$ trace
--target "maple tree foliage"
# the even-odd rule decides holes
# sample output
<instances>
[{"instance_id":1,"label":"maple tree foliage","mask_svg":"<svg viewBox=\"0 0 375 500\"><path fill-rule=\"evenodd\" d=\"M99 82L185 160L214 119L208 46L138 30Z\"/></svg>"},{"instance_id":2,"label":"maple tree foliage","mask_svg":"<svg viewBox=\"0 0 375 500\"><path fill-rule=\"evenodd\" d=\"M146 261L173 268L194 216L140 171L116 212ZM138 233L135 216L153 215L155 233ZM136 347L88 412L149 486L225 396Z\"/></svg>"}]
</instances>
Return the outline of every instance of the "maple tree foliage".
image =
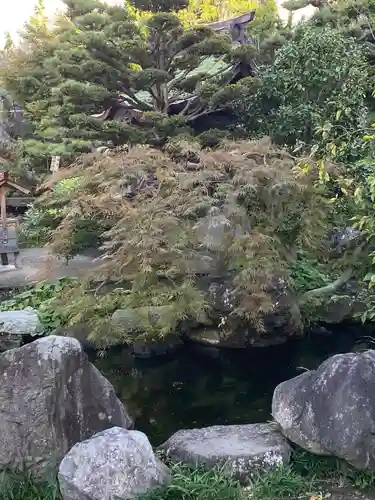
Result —
<instances>
[{"instance_id":1,"label":"maple tree foliage","mask_svg":"<svg viewBox=\"0 0 375 500\"><path fill-rule=\"evenodd\" d=\"M246 321L261 333L265 315L273 310L274 278L278 277L288 286L292 286L289 266L301 249L320 248L327 222L327 208L323 201L324 193L316 189L314 175L299 175L295 160L288 152L273 147L268 139L255 142L226 142L216 151L203 150L195 143L171 141L165 152L145 146L132 147L129 152L118 150L82 156L71 168L61 171L48 182L49 192L38 201L39 208L57 210L59 214L50 228L49 246L55 254L69 258L93 244L92 233L96 232L96 244L102 253L98 265L82 286L73 290L74 297L64 298L69 304L70 322L90 321L91 307L82 308L82 301L102 300L89 294L93 281L127 283L116 301L117 308L163 305L173 306L151 334L162 335L175 331L177 324L187 318L199 322L203 315L209 314L209 305L204 291L199 286L199 276L213 270L220 275L233 275L234 315ZM62 191L61 186L70 181L70 188Z\"/></svg>"}]
</instances>

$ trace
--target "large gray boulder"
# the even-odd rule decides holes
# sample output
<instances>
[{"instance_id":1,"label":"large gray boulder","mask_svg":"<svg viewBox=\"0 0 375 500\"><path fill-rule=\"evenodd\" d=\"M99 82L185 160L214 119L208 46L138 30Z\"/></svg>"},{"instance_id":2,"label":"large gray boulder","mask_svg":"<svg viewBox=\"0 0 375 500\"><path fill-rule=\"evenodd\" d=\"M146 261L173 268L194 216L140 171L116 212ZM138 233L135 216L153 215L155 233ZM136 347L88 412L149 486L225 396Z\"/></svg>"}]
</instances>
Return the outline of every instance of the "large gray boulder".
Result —
<instances>
[{"instance_id":1,"label":"large gray boulder","mask_svg":"<svg viewBox=\"0 0 375 500\"><path fill-rule=\"evenodd\" d=\"M7 351L0 356L0 469L8 468L15 469L25 465L34 471L38 472L56 465L73 445L109 427L116 426L127 428L133 424L116 395L112 386L88 360L79 342L72 338L51 336L40 339L20 348Z\"/></svg>"},{"instance_id":2,"label":"large gray boulder","mask_svg":"<svg viewBox=\"0 0 375 500\"><path fill-rule=\"evenodd\" d=\"M170 482L171 476L169 469L154 455L151 445L145 434L138 431L128 431L122 428L115 427L97 434L91 438L74 446L61 462L59 470L59 484L63 500L108 500L133 498L152 489L166 485Z\"/></svg>"},{"instance_id":3,"label":"large gray boulder","mask_svg":"<svg viewBox=\"0 0 375 500\"><path fill-rule=\"evenodd\" d=\"M21 344L24 337L31 336L33 337L42 334L43 329L36 310L29 308L31 309L8 311L4 311L0 312L0 352L19 347Z\"/></svg>"},{"instance_id":4,"label":"large gray boulder","mask_svg":"<svg viewBox=\"0 0 375 500\"><path fill-rule=\"evenodd\" d=\"M328 359L314 371L305 372L299 376L280 384L274 392L272 408L273 417L280 425L285 436L298 445L315 454L336 456L347 461L357 468L363 469L370 468L375 470L375 350L359 353L339 354Z\"/></svg>"},{"instance_id":5,"label":"large gray boulder","mask_svg":"<svg viewBox=\"0 0 375 500\"><path fill-rule=\"evenodd\" d=\"M208 470L218 466L226 476L235 477L244 482L248 482L256 474L276 469L289 463L291 449L285 438L267 424L250 424L246 425L212 426L212 427L179 431L170 437L160 448L164 455L174 463L183 463L191 467L201 466Z\"/></svg>"}]
</instances>

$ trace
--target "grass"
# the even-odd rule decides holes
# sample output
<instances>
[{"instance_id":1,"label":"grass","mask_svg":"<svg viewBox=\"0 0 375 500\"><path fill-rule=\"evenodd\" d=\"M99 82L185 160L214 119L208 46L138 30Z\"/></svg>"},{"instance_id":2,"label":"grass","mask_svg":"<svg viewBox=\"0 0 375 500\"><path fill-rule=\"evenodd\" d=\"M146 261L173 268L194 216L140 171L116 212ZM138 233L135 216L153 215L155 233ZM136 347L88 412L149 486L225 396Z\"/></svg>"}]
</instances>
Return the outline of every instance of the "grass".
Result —
<instances>
[{"instance_id":1,"label":"grass","mask_svg":"<svg viewBox=\"0 0 375 500\"><path fill-rule=\"evenodd\" d=\"M172 482L168 487L157 489L140 497L139 500L281 500L294 499L308 500L312 497L319 499L329 498L320 492L328 486L343 485L350 485L358 489L375 487L375 472L367 471L359 471L347 464L337 459L318 457L302 451L296 451L293 455L290 467L283 468L255 477L252 484L244 488L235 480L224 477L220 470L205 471L201 469L192 470L185 466L177 465L171 466L172 474ZM0 478L0 500L62 500L55 480L46 482L35 480L29 474L15 475L3 474Z\"/></svg>"},{"instance_id":2,"label":"grass","mask_svg":"<svg viewBox=\"0 0 375 500\"><path fill-rule=\"evenodd\" d=\"M168 487L159 489L142 496L140 500L243 500L245 497L243 489L237 481L232 479L226 478L220 473L220 470L215 470L205 471L201 469L192 470L184 466L178 465L171 466L172 472L172 482Z\"/></svg>"},{"instance_id":3,"label":"grass","mask_svg":"<svg viewBox=\"0 0 375 500\"><path fill-rule=\"evenodd\" d=\"M14 474L4 473L0 475L0 500L61 500L61 498L57 482L54 478L54 480L45 481L37 480L29 474L25 473L16 475Z\"/></svg>"},{"instance_id":4,"label":"grass","mask_svg":"<svg viewBox=\"0 0 375 500\"><path fill-rule=\"evenodd\" d=\"M286 468L280 468L276 470L256 477L250 489L249 487L249 497L255 500L294 498L304 495L310 497L314 489L314 480L300 475L290 467Z\"/></svg>"},{"instance_id":5,"label":"grass","mask_svg":"<svg viewBox=\"0 0 375 500\"><path fill-rule=\"evenodd\" d=\"M329 457L319 457L306 452L296 451L293 456L291 466L295 472L304 477L314 478L315 482L328 481L334 482L342 484L345 483L358 489L362 489L375 487L375 471L365 470L363 471L356 469L348 463L341 460Z\"/></svg>"},{"instance_id":6,"label":"grass","mask_svg":"<svg viewBox=\"0 0 375 500\"><path fill-rule=\"evenodd\" d=\"M296 473L304 477L312 477L322 479L334 479L340 476L340 462L338 459L331 457L323 457L314 455L305 451L297 450L292 454L292 466Z\"/></svg>"}]
</instances>

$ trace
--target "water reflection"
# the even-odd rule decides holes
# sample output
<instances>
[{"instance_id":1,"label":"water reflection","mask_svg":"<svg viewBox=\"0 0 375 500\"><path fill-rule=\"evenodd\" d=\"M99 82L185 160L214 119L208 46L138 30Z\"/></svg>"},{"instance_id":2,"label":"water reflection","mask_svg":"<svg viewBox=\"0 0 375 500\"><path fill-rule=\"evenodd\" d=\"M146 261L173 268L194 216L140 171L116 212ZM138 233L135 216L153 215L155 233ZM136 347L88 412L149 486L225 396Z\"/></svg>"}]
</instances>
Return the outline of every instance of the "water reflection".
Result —
<instances>
[{"instance_id":1,"label":"water reflection","mask_svg":"<svg viewBox=\"0 0 375 500\"><path fill-rule=\"evenodd\" d=\"M113 384L119 397L135 420L136 428L145 432L155 446L179 429L220 424L251 423L265 421L271 419L270 410L273 390L277 384L300 373L302 369L312 369L332 354L350 351L354 346L356 333L349 330L344 333L338 332L331 336L293 342L280 346L248 350L214 351L189 345L183 347L171 356L148 359L136 359L125 349L111 351L103 358L93 359L94 363Z\"/></svg>"}]
</instances>

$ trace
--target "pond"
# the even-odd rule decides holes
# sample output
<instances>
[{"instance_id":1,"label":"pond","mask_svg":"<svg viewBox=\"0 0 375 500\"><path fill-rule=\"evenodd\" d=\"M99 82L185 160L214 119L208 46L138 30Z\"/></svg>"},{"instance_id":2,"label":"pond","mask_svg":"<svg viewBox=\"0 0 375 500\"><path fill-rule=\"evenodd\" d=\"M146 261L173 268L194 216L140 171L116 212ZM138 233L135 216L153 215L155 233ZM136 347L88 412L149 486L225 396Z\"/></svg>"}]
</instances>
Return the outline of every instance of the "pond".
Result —
<instances>
[{"instance_id":1,"label":"pond","mask_svg":"<svg viewBox=\"0 0 375 500\"><path fill-rule=\"evenodd\" d=\"M219 350L187 344L171 355L149 359L135 359L127 349L112 350L103 357L94 359L94 363L113 384L118 395L135 421L135 428L146 433L153 445L158 445L179 429L208 426L218 424L235 424L263 422L271 419L271 404L273 391L277 384L299 374L305 369L314 369L324 360L333 354L355 350L358 331L348 328L344 332L339 330L331 335L293 341L280 346L243 350Z\"/></svg>"}]
</instances>

